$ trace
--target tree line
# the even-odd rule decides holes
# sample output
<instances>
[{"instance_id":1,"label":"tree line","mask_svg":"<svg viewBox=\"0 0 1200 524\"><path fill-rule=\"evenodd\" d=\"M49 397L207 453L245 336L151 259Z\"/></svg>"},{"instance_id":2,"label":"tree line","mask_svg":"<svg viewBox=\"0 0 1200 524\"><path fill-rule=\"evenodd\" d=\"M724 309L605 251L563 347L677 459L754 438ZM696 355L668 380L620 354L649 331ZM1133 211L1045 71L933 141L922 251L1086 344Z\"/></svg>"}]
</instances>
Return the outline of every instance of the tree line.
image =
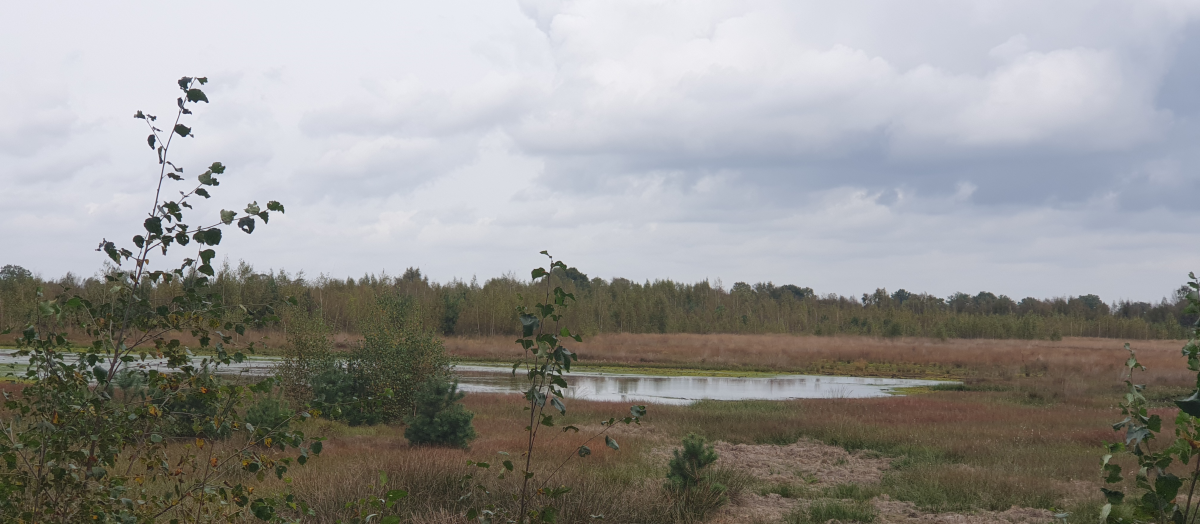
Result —
<instances>
[{"instance_id":1,"label":"tree line","mask_svg":"<svg viewBox=\"0 0 1200 524\"><path fill-rule=\"evenodd\" d=\"M1073 336L1133 339L1182 339L1193 320L1185 311L1186 288L1155 303L1128 301L1107 303L1095 294L1042 299L1026 297L1019 300L989 292L956 293L946 298L899 289L891 293L882 288L858 297L816 293L811 287L738 282L728 288L706 281L687 284L668 280L637 282L622 278L593 278L573 268L555 270L552 279L579 299L570 329L589 335L601 333L701 333L903 336L941 338L1050 339ZM413 267L398 276L367 274L360 278L311 277L279 271L260 272L243 262L235 266L226 262L217 272L211 286L229 304L272 304L293 296L306 313L319 315L332 332L362 335L367 328L379 296L404 296L416 304L424 325L445 336L517 336L517 306L533 304L531 282L512 274L486 280L434 282ZM107 293L103 277L82 278L69 274L55 281L43 280L20 266L0 267L0 328L20 325L33 315L39 286L47 296L69 286L85 296ZM144 293L168 298L176 294L180 282L146 285ZM267 329L286 330L286 325L276 324Z\"/></svg>"}]
</instances>

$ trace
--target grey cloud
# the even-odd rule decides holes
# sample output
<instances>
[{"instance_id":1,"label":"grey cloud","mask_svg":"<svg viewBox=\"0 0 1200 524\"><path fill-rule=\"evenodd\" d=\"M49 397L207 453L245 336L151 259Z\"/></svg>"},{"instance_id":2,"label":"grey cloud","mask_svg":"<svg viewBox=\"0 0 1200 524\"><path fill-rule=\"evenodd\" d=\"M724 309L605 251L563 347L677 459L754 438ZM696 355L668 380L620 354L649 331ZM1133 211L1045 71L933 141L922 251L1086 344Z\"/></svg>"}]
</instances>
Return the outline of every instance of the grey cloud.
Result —
<instances>
[{"instance_id":1,"label":"grey cloud","mask_svg":"<svg viewBox=\"0 0 1200 524\"><path fill-rule=\"evenodd\" d=\"M1139 53L1170 51L1180 14L1148 5L1140 32L1111 24L1127 10L1117 9L1104 19L1099 39L1069 17L1059 17L1071 38L1050 39L1044 20L1028 37L1003 39L976 48L975 66L946 70L927 63L892 63L878 37L864 39L880 56L844 45L812 46L779 31L778 22L747 16L717 20L718 29L707 38L675 37L670 28L651 34L603 33L618 26L620 6L583 23L580 12L596 15L593 2L535 2L522 6L549 35L559 66L559 83L546 102L508 128L524 151L547 158L545 182L563 189L604 190L601 178L634 172L679 171L696 175L720 168L738 172L742 180L785 202L799 193L850 184L885 190L902 182L927 193L948 192L965 180L979 187L974 200L984 204L1022 203L1029 205L1085 200L1121 188L1120 181L1147 160L1144 152L1171 136L1192 131L1174 124L1171 110L1154 105L1177 81L1170 75L1183 65L1177 59L1169 70L1165 91L1158 90L1162 58L1136 59ZM755 56L760 32L777 47ZM1018 6L996 16L1007 23L1023 9ZM726 48L743 51L737 62L724 59ZM668 25L668 9L648 14Z\"/></svg>"}]
</instances>

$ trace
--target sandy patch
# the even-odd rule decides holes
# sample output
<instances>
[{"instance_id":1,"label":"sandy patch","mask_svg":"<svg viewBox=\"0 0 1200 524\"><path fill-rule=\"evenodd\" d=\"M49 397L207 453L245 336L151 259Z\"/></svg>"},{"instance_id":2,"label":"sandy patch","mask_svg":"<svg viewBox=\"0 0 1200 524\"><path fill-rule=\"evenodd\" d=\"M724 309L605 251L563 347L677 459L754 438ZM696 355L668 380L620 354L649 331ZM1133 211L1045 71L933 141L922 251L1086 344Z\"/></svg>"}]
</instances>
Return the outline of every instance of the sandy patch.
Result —
<instances>
[{"instance_id":1,"label":"sandy patch","mask_svg":"<svg viewBox=\"0 0 1200 524\"><path fill-rule=\"evenodd\" d=\"M1048 510L1014 507L1002 512L994 512L982 511L969 514L951 513L929 513L918 510L914 504L890 499L886 494L873 499L872 503L879 512L879 517L876 522L915 524L1045 524L1055 520L1052 513Z\"/></svg>"},{"instance_id":2,"label":"sandy patch","mask_svg":"<svg viewBox=\"0 0 1200 524\"><path fill-rule=\"evenodd\" d=\"M760 480L773 483L807 484L819 487L850 483L867 484L878 482L882 476L882 472L890 466L890 459L879 457L870 453L849 453L841 448L810 440L802 440L787 446L716 443L715 447L719 457L718 465L743 471Z\"/></svg>"},{"instance_id":3,"label":"sandy patch","mask_svg":"<svg viewBox=\"0 0 1200 524\"><path fill-rule=\"evenodd\" d=\"M734 444L718 441L713 444L719 456L718 466L745 472L761 482L769 484L790 484L809 487L816 490L841 484L869 485L879 482L885 470L890 467L890 460L868 452L850 453L841 448L810 440L802 440L786 446L768 445ZM1053 514L1045 510L1014 507L1002 512L932 513L921 511L912 503L893 500L885 494L870 501L879 513L876 523L899 524L1046 524L1054 522ZM775 494L761 495L748 491L718 512L710 522L716 524L753 523L779 523L797 507L809 504L811 500L785 498ZM665 463L671 456L671 447L656 449L651 453Z\"/></svg>"}]
</instances>

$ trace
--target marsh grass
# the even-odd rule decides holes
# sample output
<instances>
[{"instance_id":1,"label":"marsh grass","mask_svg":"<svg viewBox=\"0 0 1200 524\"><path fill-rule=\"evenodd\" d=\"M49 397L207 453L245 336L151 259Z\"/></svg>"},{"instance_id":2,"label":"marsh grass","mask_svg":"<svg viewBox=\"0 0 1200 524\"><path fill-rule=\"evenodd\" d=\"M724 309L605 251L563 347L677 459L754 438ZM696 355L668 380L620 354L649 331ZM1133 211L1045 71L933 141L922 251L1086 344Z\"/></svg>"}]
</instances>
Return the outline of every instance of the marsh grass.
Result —
<instances>
[{"instance_id":1,"label":"marsh grass","mask_svg":"<svg viewBox=\"0 0 1200 524\"><path fill-rule=\"evenodd\" d=\"M698 432L715 441L787 445L801 438L812 438L858 453L876 453L892 457L892 466L878 486L843 486L823 496L861 500L885 493L894 498L913 502L928 511L1006 510L1013 505L1040 508L1060 507L1074 494L1066 487L1075 481L1096 482L1096 458L1101 441L1119 438L1108 426L1114 414L1110 407L1089 399L1074 398L1067 401L1034 405L1020 401L1018 390L960 393L946 390L911 397L849 400L804 400L784 402L701 402L685 407L661 407L652 422L672 433ZM770 486L757 489L799 499L814 496L792 486ZM1052 378L1037 379L1051 389L1057 385Z\"/></svg>"},{"instance_id":2,"label":"marsh grass","mask_svg":"<svg viewBox=\"0 0 1200 524\"><path fill-rule=\"evenodd\" d=\"M1101 374L1111 381L1119 373L1125 357L1122 340L1068 337L1060 341L1034 340L961 339L945 341L927 338L890 338L855 336L744 335L726 334L621 334L598 334L577 347L591 365L662 367L689 369L750 370L840 375L1000 380L1006 382L1016 378L1033 378L1055 373L1092 376ZM447 351L457 358L486 361L510 361L520 353L509 336L467 338L453 337L444 341ZM1146 365L1159 370L1160 379L1187 382L1187 370L1178 364L1178 350L1184 341L1144 340L1134 344Z\"/></svg>"},{"instance_id":3,"label":"marsh grass","mask_svg":"<svg viewBox=\"0 0 1200 524\"><path fill-rule=\"evenodd\" d=\"M804 499L813 498L820 495L821 492L803 484L791 483L772 483L758 486L753 492L761 496L767 496L771 494L775 494L787 499Z\"/></svg>"},{"instance_id":4,"label":"marsh grass","mask_svg":"<svg viewBox=\"0 0 1200 524\"><path fill-rule=\"evenodd\" d=\"M851 483L843 483L825 489L822 494L826 497L836 499L846 499L860 501L867 501L883 493L883 491L879 485L863 485Z\"/></svg>"},{"instance_id":5,"label":"marsh grass","mask_svg":"<svg viewBox=\"0 0 1200 524\"><path fill-rule=\"evenodd\" d=\"M823 524L832 520L844 523L850 522L865 523L863 524L874 522L878 516L877 511L868 501L827 499L818 499L806 506L799 507L784 518L787 524Z\"/></svg>"},{"instance_id":6,"label":"marsh grass","mask_svg":"<svg viewBox=\"0 0 1200 524\"><path fill-rule=\"evenodd\" d=\"M843 344L813 351L815 356L845 358L874 354L897 365L903 359L930 359L942 352L946 363L939 367L962 374L962 387L930 388L929 392L898 398L720 402L702 401L689 406L652 406L642 425L620 430L621 452L593 445L594 456L570 464L552 482L574 489L559 502L562 522L592 522L591 515L605 515L607 522L678 523L711 515L712 498L694 494L689 500L665 489L666 460L653 451L673 446L690 431L715 442L786 445L807 438L829 443L855 453L891 457L892 466L879 483L830 487L808 484L798 477L788 484L761 485L737 478L720 480L734 502L739 489L764 495L772 493L801 501L835 499L789 517L789 522L809 522L818 506L817 517L843 510L844 521L868 518L858 504L882 493L929 511L1007 510L1011 506L1067 508L1072 522L1093 522L1099 516L1097 458L1101 442L1120 438L1109 426L1118 417L1114 407L1120 391L1118 368L1124 358L1116 342L1066 339L1061 344L1041 341L956 341L947 343L891 340L855 350L851 342L811 337L814 340ZM328 436L324 453L307 465L292 469L290 488L319 513L305 522L330 523L354 517L347 503L379 493L378 472L387 472L387 489L407 489L409 496L393 510L404 522L433 523L462 521L462 477L468 460L497 462L497 452L520 450L525 415L515 395L469 394L463 404L477 415L474 422L480 437L469 449L413 448L404 443L402 426L347 427L324 419L305 422L300 429L310 435ZM1152 402L1164 407L1188 390L1189 378L1175 346L1169 351L1156 345L1142 351L1154 374L1147 376ZM596 428L596 421L628 411L628 405L575 400L562 424ZM554 433L545 442L543 473L579 444L573 434ZM805 337L781 337L772 343L789 357L778 360L780 367L807 358L803 346L797 357L783 346ZM768 365L771 348L746 349L743 368ZM485 480L497 504L506 504L512 494L503 482ZM684 358L686 345L671 346L647 359ZM283 491L290 486L272 480L260 489ZM621 357L597 345L598 359ZM681 510L692 504L707 508L701 515ZM733 342L716 337L708 352ZM739 362L732 345L722 358ZM0 383L0 388L17 393L21 385Z\"/></svg>"}]
</instances>

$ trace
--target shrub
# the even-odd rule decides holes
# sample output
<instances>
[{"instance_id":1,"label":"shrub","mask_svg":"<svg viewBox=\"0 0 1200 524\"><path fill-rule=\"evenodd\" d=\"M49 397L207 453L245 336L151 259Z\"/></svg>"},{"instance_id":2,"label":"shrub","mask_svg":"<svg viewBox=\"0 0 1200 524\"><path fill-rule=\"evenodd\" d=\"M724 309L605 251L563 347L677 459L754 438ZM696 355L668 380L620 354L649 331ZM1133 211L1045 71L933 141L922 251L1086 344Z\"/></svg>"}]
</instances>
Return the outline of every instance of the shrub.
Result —
<instances>
[{"instance_id":1,"label":"shrub","mask_svg":"<svg viewBox=\"0 0 1200 524\"><path fill-rule=\"evenodd\" d=\"M673 513L676 520L682 522L697 522L705 520L712 511L728 502L727 490L725 485L704 474L704 470L714 463L718 458L713 445L707 445L704 437L690 433L682 440L683 448L673 450L673 457L668 464L667 487L673 498Z\"/></svg>"},{"instance_id":2,"label":"shrub","mask_svg":"<svg viewBox=\"0 0 1200 524\"><path fill-rule=\"evenodd\" d=\"M413 445L441 445L466 448L477 435L471 423L474 415L457 402L466 395L458 390L458 384L435 378L427 381L415 396L415 414L406 418L405 438Z\"/></svg>"},{"instance_id":3,"label":"shrub","mask_svg":"<svg viewBox=\"0 0 1200 524\"><path fill-rule=\"evenodd\" d=\"M338 364L315 376L310 384L317 406L322 407L322 416L335 420L342 420L351 426L374 425L384 421L376 402L367 402L370 392L366 381L352 365L342 365Z\"/></svg>"},{"instance_id":4,"label":"shrub","mask_svg":"<svg viewBox=\"0 0 1200 524\"><path fill-rule=\"evenodd\" d=\"M376 410L381 422L397 420L412 413L414 397L423 384L432 378L445 378L449 376L450 361L440 340L422 324L419 308L412 298L396 295L384 295L377 298L370 314L372 318L363 324L364 341L354 349L348 360L347 369L351 370L364 390L359 393L382 399Z\"/></svg>"},{"instance_id":5,"label":"shrub","mask_svg":"<svg viewBox=\"0 0 1200 524\"><path fill-rule=\"evenodd\" d=\"M261 434L244 431L236 406L275 386L272 378L248 385L216 378L216 368L245 360L245 355L231 348L235 337L275 319L273 304L226 303L211 284L216 271L210 266L227 225L248 234L284 206L272 200L263 208L253 201L241 211L220 210L219 219L191 216L192 202L210 197L226 167L218 161L185 185L177 198L171 183L187 180L182 169L169 160L171 143L192 136L192 128L180 122L200 102L209 102L201 87L208 79L185 77L176 82L181 90L174 128L139 110L135 115L150 127L146 142L159 160L154 204L129 248L103 239L98 248L113 264L105 270L106 293L89 298L64 290L54 299L44 299L42 289L31 290L37 306L17 341L17 357L28 358L29 366L20 376L20 393L5 392L0 426L0 520L7 522L212 522L242 520L249 514L262 521L280 521L277 508L304 508L285 487L265 496L252 494L269 471L282 480L294 463L303 464L321 452L322 443L296 432ZM157 254L179 253L180 249L196 250L176 267L158 268ZM209 356L195 358L180 340L171 336L187 332ZM89 341L75 346L59 330L71 322ZM202 220L212 226L186 226L184 215ZM269 438L279 450L268 453L262 447Z\"/></svg>"},{"instance_id":6,"label":"shrub","mask_svg":"<svg viewBox=\"0 0 1200 524\"><path fill-rule=\"evenodd\" d=\"M682 441L683 448L673 450L673 456L668 465L669 470L667 475L670 485L678 489L685 490L700 483L703 479L702 470L716 461L718 457L712 445L706 445L705 438L690 432Z\"/></svg>"},{"instance_id":7,"label":"shrub","mask_svg":"<svg viewBox=\"0 0 1200 524\"><path fill-rule=\"evenodd\" d=\"M256 430L261 433L276 431L286 431L294 414L282 399L272 396L265 396L246 410L244 421L254 426Z\"/></svg>"},{"instance_id":8,"label":"shrub","mask_svg":"<svg viewBox=\"0 0 1200 524\"><path fill-rule=\"evenodd\" d=\"M332 344L328 337L330 330L324 320L321 310L310 311L302 307L288 307L282 315L286 328L286 336L287 340L280 363L274 368L274 373L281 385L286 398L295 405L301 405L315 398L312 387L314 377L333 368L337 362L332 353Z\"/></svg>"},{"instance_id":9,"label":"shrub","mask_svg":"<svg viewBox=\"0 0 1200 524\"><path fill-rule=\"evenodd\" d=\"M152 401L160 404L168 416L162 429L165 435L177 437L202 437L216 439L226 439L232 435L233 427L229 418L218 416L223 412L229 412L233 406L234 399L221 396L219 390L222 383L207 364L198 367L191 380L193 387L174 391L170 390L155 389L150 396Z\"/></svg>"}]
</instances>

